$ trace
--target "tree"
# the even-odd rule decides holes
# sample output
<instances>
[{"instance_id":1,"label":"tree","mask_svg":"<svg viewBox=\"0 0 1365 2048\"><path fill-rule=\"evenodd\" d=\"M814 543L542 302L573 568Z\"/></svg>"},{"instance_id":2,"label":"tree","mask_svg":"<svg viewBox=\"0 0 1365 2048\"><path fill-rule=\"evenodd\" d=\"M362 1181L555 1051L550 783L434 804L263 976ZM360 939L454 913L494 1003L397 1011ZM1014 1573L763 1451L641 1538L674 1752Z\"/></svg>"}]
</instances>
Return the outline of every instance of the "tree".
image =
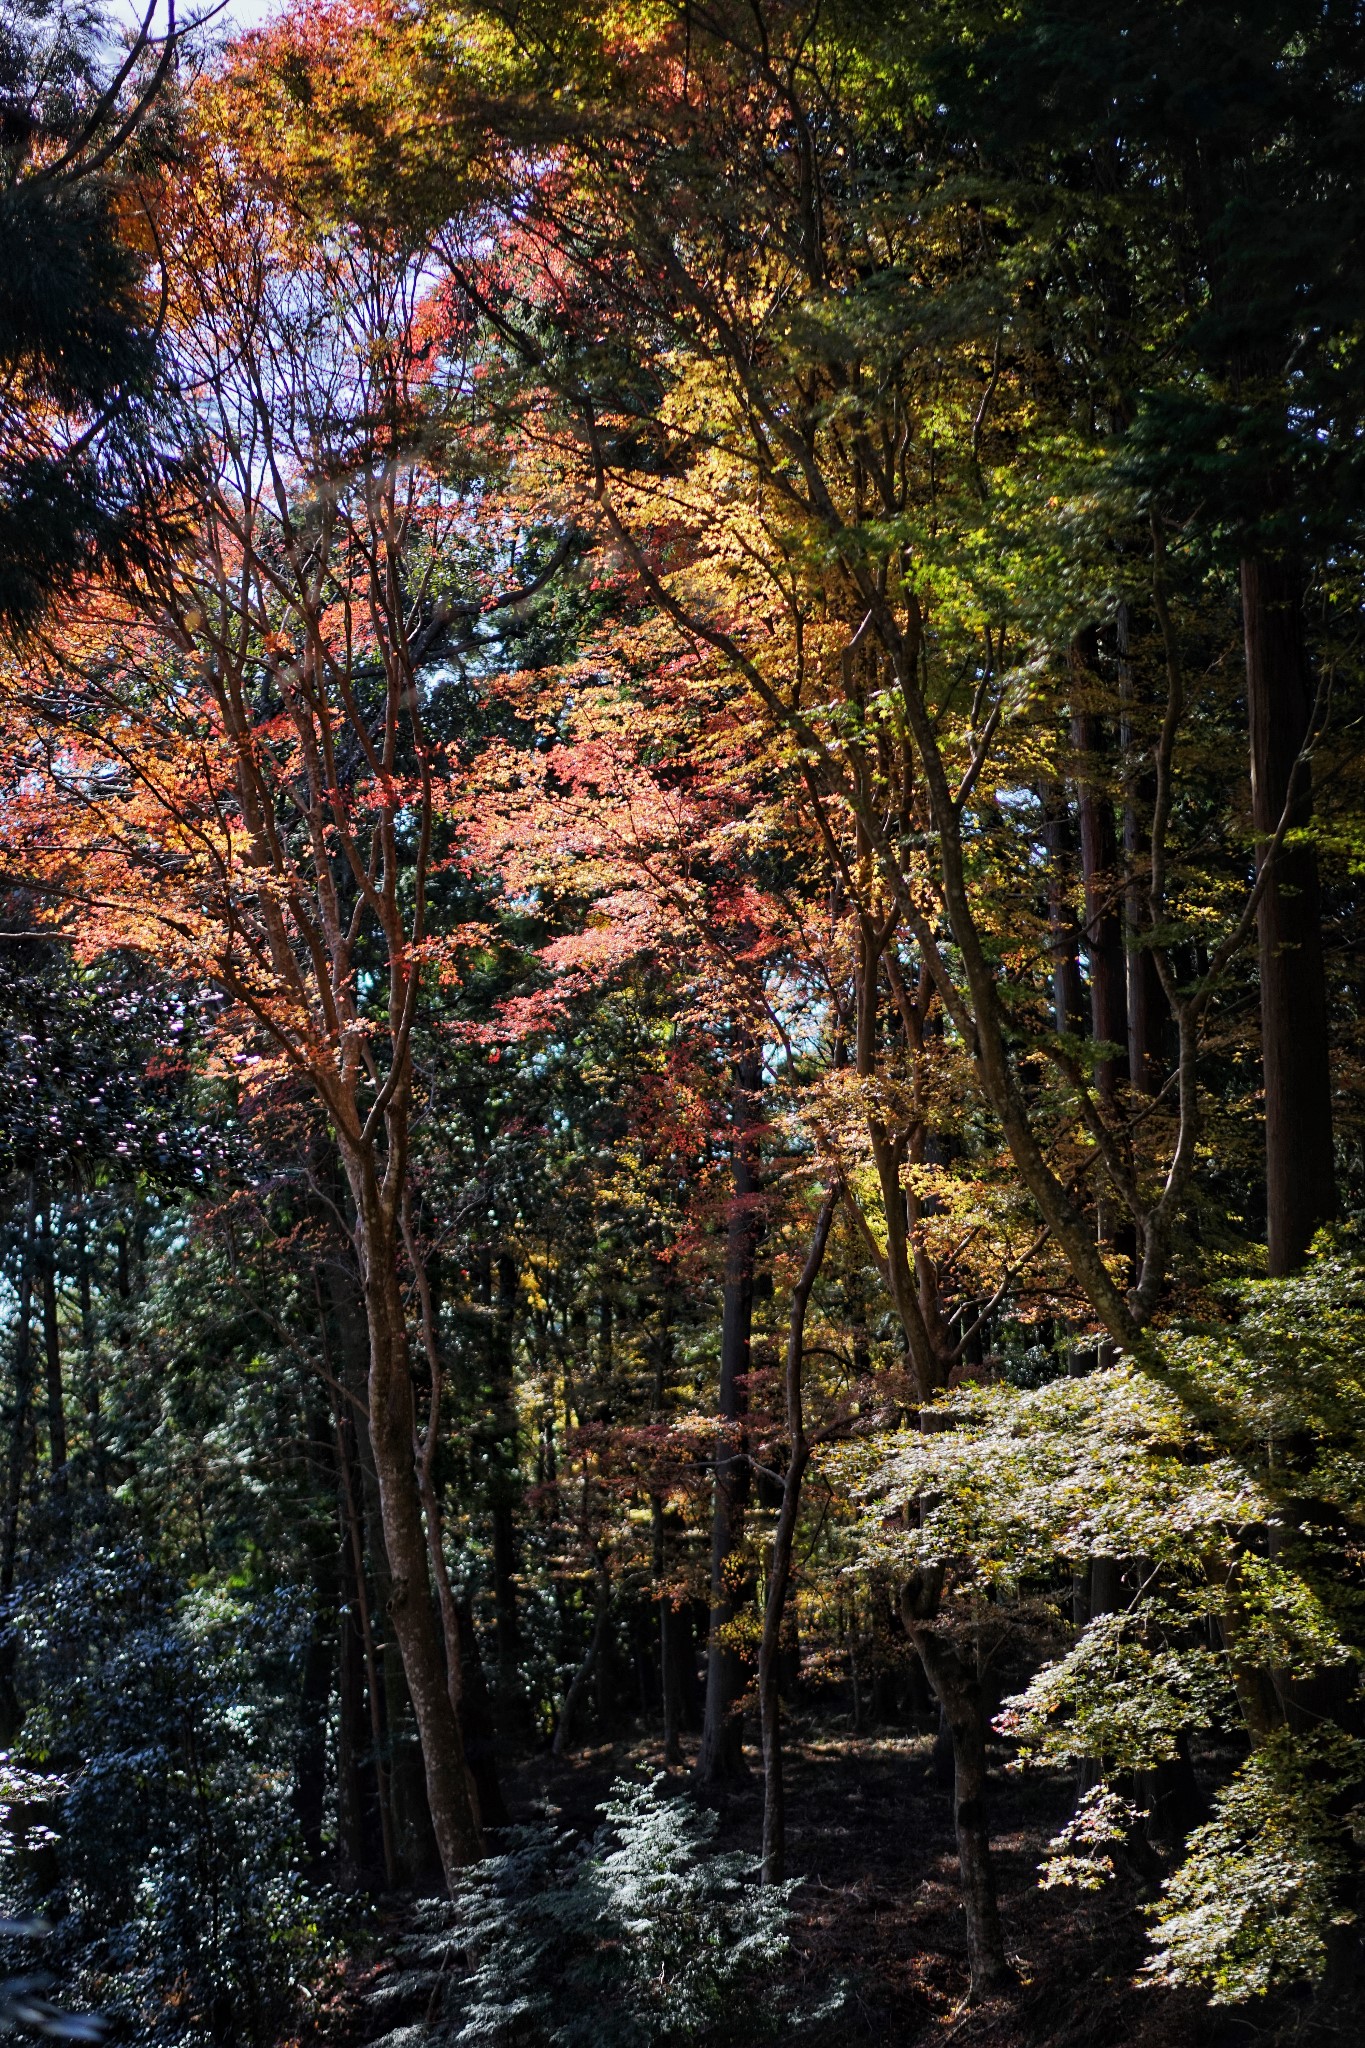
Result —
<instances>
[{"instance_id":1,"label":"tree","mask_svg":"<svg viewBox=\"0 0 1365 2048\"><path fill-rule=\"evenodd\" d=\"M171 5L164 37L153 38L154 5L110 77L103 74L101 17L43 0L16 0L0 27L0 265L4 278L0 322L0 625L11 631L31 626L51 598L96 562L127 560L134 540L157 391L155 302L147 287L148 253L131 198L131 161L153 147L178 38Z\"/></svg>"},{"instance_id":2,"label":"tree","mask_svg":"<svg viewBox=\"0 0 1365 2048\"><path fill-rule=\"evenodd\" d=\"M1342 259L1359 222L1352 167L1358 148L1358 10L1268 1L1227 11L1096 10L1084 5L1027 9L1008 26L972 24L970 71L953 55L939 80L956 128L1013 187L1018 223L1009 262L1032 240L1039 284L1035 313L1081 365L1118 441L1117 457L1174 519L1200 534L1222 577L1236 576L1242 616L1253 830L1265 877L1257 905L1264 1084L1269 1270L1281 1275L1298 1264L1335 1202L1328 1022L1310 762L1326 714L1327 678L1305 628L1305 608L1338 549L1358 546L1358 503L1351 479L1362 392L1348 365L1362 312L1357 281ZM1129 229L1121 258L1111 238L1116 198ZM1269 858L1285 810L1291 834ZM1066 274L1066 302L1047 287Z\"/></svg>"},{"instance_id":3,"label":"tree","mask_svg":"<svg viewBox=\"0 0 1365 2048\"><path fill-rule=\"evenodd\" d=\"M409 1170L413 1031L433 945L427 905L440 771L424 726L425 671L453 630L467 629L486 599L459 595L461 576L496 568L468 519L469 498L432 447L435 418L422 331L424 247L351 235L323 244L269 192L261 160L228 141L243 79L204 90L190 162L165 200L160 230L171 279L167 329L196 454L194 477L165 508L157 551L129 596L92 593L75 636L53 643L29 760L47 764L42 796L34 792L31 841L51 891L88 913L86 945L126 943L152 949L173 973L220 987L232 1000L240 1069L278 1060L316 1093L340 1152L369 1330L368 1416L391 1580L390 1607L420 1734L433 1822L447 1874L477 1851L480 1835L458 1727L459 1629L428 1472L414 1411L403 1271L424 1299L425 1276L412 1227ZM426 1317L432 1432L442 1396L439 1345Z\"/></svg>"}]
</instances>

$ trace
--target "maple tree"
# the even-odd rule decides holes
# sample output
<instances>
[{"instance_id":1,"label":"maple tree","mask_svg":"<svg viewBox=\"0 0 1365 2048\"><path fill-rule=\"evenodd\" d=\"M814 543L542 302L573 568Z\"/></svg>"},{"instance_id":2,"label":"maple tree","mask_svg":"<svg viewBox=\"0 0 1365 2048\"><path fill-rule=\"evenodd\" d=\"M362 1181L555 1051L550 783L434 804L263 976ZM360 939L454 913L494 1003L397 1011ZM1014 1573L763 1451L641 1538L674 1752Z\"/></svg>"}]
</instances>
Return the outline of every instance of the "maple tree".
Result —
<instances>
[{"instance_id":1,"label":"maple tree","mask_svg":"<svg viewBox=\"0 0 1365 2048\"><path fill-rule=\"evenodd\" d=\"M447 1871L478 1851L480 1826L460 1740L458 1626L428 1482L441 1394L441 1368L430 1333L431 1409L424 1443L414 1413L400 1269L427 1286L409 1215L410 1038L431 944L426 905L436 811L433 750L424 730L422 674L447 637L479 616L480 540L467 540L466 488L420 452L430 387L421 324L424 250L387 242L318 249L270 190L259 160L228 139L240 85L206 86L187 168L163 194L159 233L169 277L167 339L196 456L190 495L165 504L161 542L128 595L92 597L50 652L44 676L22 666L12 686L37 695L30 756L48 767L23 837L41 883L91 912L85 943L149 949L174 973L223 988L241 1022L223 1053L245 1077L274 1065L308 1080L334 1133L345 1175L369 1329L368 1429L383 1503L393 1616L419 1727L436 1836Z\"/></svg>"}]
</instances>

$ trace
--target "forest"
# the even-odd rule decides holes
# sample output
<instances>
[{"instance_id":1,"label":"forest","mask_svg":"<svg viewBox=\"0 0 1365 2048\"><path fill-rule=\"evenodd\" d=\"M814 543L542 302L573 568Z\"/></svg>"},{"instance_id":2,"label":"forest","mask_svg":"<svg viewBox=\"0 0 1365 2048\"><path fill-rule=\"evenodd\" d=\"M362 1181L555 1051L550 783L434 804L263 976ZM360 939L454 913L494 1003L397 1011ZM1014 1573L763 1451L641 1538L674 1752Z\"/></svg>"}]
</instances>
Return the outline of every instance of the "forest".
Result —
<instances>
[{"instance_id":1,"label":"forest","mask_svg":"<svg viewBox=\"0 0 1365 2048\"><path fill-rule=\"evenodd\" d=\"M244 27L211 5L0 0L0 2035L171 2048L859 2048L1319 2048L1362 2040L1365 1766L1365 5L1338 0L288 0Z\"/></svg>"}]
</instances>

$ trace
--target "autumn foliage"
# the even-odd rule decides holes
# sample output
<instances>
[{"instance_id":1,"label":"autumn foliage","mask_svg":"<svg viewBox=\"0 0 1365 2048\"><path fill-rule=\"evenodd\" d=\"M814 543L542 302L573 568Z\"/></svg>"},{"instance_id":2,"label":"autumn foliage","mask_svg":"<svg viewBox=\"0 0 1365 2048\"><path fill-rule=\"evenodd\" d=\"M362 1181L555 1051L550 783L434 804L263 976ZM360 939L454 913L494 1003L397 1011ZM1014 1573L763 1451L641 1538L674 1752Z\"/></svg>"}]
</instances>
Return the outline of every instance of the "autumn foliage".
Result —
<instances>
[{"instance_id":1,"label":"autumn foliage","mask_svg":"<svg viewBox=\"0 0 1365 2048\"><path fill-rule=\"evenodd\" d=\"M1011 2013L1023 1968L999 1900L991 1816L1001 1755L1048 1770L1067 1810L1041 1859L1045 1886L1140 1888L1133 1966L1165 1996L1237 2005L1308 1981L1330 2016L1355 1935L1361 1471L1354 1366L1359 1276L1359 305L1326 216L1353 219L1360 55L1336 6L1122 11L771 5L310 5L216 48L196 32L118 139L119 261L155 315L155 413L115 548L88 547L0 662L6 934L23 964L4 1042L120 1065L107 1011L175 1140L74 1135L69 1090L10 1162L4 1255L14 1301L0 1594L19 1603L0 1673L7 1740L53 1714L52 1752L93 1740L37 1653L52 1560L75 1573L115 1527L162 1572L177 1657L259 1696L231 1660L211 1597L298 1593L294 1852L292 1899L439 1881L471 1919L460 2040L504 2023L487 1956L506 1955L544 2040L564 2039L525 1931L567 1915L590 1979L612 1948L583 1899L685 1884L653 1805L618 1792L592 1854L506 1835L528 1757L633 1733L714 1799L762 1764L761 1880L788 1884L785 1775L793 1716L832 1726L838 1685L939 1742L964 1916L959 1995ZM164 1351L188 1392L158 1428L190 1472L208 1443L232 1480L171 1482L127 1426ZM255 1968L247 1908L182 1994L205 2040ZM692 2033L642 1989L656 2039L725 2037L704 1984ZM755 1913L755 1971L780 1971L779 1893ZM733 1900L714 1981L752 1986ZM289 1503L257 1537L235 1488L266 1496L288 1468ZM1186 79L1217 81L1217 117L1191 114ZM253 2041L285 2021L262 1990Z\"/></svg>"}]
</instances>

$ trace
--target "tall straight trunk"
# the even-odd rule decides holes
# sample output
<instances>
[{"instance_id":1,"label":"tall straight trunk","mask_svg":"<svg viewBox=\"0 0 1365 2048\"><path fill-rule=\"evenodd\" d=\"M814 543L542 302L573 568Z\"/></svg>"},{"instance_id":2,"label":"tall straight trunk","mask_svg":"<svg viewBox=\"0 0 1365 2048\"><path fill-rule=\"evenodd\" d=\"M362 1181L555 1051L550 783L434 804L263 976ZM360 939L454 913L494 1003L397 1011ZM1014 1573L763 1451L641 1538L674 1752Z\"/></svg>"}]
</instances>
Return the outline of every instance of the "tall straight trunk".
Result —
<instances>
[{"instance_id":1,"label":"tall straight trunk","mask_svg":"<svg viewBox=\"0 0 1365 2048\"><path fill-rule=\"evenodd\" d=\"M368 1406L369 1432L390 1581L388 1609L416 1722L432 1825L445 1881L450 1886L458 1870L483 1854L481 1831L458 1718L447 1673L447 1652L430 1582L428 1544L415 1458L416 1422L406 1318L399 1280L399 1233L395 1197L374 1177L364 1156L346 1159L356 1206L356 1232L369 1340Z\"/></svg>"},{"instance_id":2,"label":"tall straight trunk","mask_svg":"<svg viewBox=\"0 0 1365 2048\"><path fill-rule=\"evenodd\" d=\"M92 1296L91 1266L86 1198L83 1191L78 1194L76 1208L76 1259L82 1357L83 1391L90 1445L90 1478L95 1490L103 1492L106 1482L106 1476L100 1389L95 1360L95 1329Z\"/></svg>"},{"instance_id":3,"label":"tall straight trunk","mask_svg":"<svg viewBox=\"0 0 1365 2048\"><path fill-rule=\"evenodd\" d=\"M336 1588L325 1571L315 1576L313 1605L309 1634L305 1647L299 1701L299 1729L295 1752L294 1805L306 1858L315 1869L321 1863L326 1790L326 1750L327 1712L337 1648L333 1624L337 1611Z\"/></svg>"},{"instance_id":4,"label":"tall straight trunk","mask_svg":"<svg viewBox=\"0 0 1365 2048\"><path fill-rule=\"evenodd\" d=\"M1129 613L1126 604L1119 607L1116 632L1119 661L1119 692L1122 709L1119 735L1124 784L1122 843L1124 887L1123 911L1128 1043L1128 1074L1131 1085L1144 1094L1157 1094L1164 1078L1164 1040L1169 1011L1151 947L1140 942L1147 927L1147 894L1150 878L1151 852L1148 822L1155 796L1155 777L1150 765L1141 765L1134 715L1138 697L1131 660Z\"/></svg>"},{"instance_id":5,"label":"tall straight trunk","mask_svg":"<svg viewBox=\"0 0 1365 2048\"><path fill-rule=\"evenodd\" d=\"M1078 929L1071 905L1076 855L1075 830L1065 793L1053 783L1043 783L1039 792L1043 815L1043 837L1048 857L1046 893L1053 1002L1054 1027L1058 1033L1080 1034L1086 1028L1087 1014L1084 988L1078 957Z\"/></svg>"},{"instance_id":6,"label":"tall straight trunk","mask_svg":"<svg viewBox=\"0 0 1365 2048\"><path fill-rule=\"evenodd\" d=\"M372 1865L370 1820L372 1808L364 1765L365 1684L362 1645L353 1603L343 1598L338 1611L337 1708L335 1763L337 1823L337 1856L339 1880L345 1889L357 1889L366 1883ZM338 1557L345 1583L345 1542Z\"/></svg>"},{"instance_id":7,"label":"tall straight trunk","mask_svg":"<svg viewBox=\"0 0 1365 2048\"><path fill-rule=\"evenodd\" d=\"M663 1727L663 1761L666 1769L682 1762L680 1731L683 1707L676 1638L682 1621L667 1591L667 1517L661 1493L651 1493L651 1572L653 1597L658 1613L660 1699ZM672 1374L673 1352L672 1326L673 1300L668 1278L663 1279L660 1326L655 1348L653 1411L655 1422L661 1425L666 1422Z\"/></svg>"},{"instance_id":8,"label":"tall straight trunk","mask_svg":"<svg viewBox=\"0 0 1365 2048\"><path fill-rule=\"evenodd\" d=\"M718 1407L723 1427L715 1457L710 1583L710 1621L702 1734L696 1769L697 1782L707 1787L743 1772L742 1726L734 1710L745 1683L744 1658L724 1636L744 1602L746 1589L736 1571L736 1555L742 1542L750 1482L748 1455L740 1427L748 1405L747 1389L758 1232L756 1202L761 1184L755 1158L762 1056L753 1048L740 1058L733 1097L733 1189L727 1221Z\"/></svg>"},{"instance_id":9,"label":"tall straight trunk","mask_svg":"<svg viewBox=\"0 0 1365 2048\"><path fill-rule=\"evenodd\" d=\"M479 1647L470 1598L465 1594L457 1600L461 1680L459 1692L459 1712L468 1766L474 1781L481 1823L485 1831L506 1829L510 1820L497 1769L496 1721Z\"/></svg>"},{"instance_id":10,"label":"tall straight trunk","mask_svg":"<svg viewBox=\"0 0 1365 2048\"><path fill-rule=\"evenodd\" d=\"M881 1196L886 1238L884 1272L890 1294L905 1336L912 1378L919 1399L928 1399L946 1384L949 1369L947 1336L933 1264L913 1241L911 1203L902 1172L912 1158L918 1163L923 1155L923 1121L894 1130L875 1112L867 1116L867 1131ZM876 1076L881 1049L879 1022L880 979L884 963L898 1005L918 1087L924 1025L919 1010L902 983L887 948L887 935L864 922L859 932L855 1063L858 1076L869 1080Z\"/></svg>"},{"instance_id":11,"label":"tall straight trunk","mask_svg":"<svg viewBox=\"0 0 1365 2048\"><path fill-rule=\"evenodd\" d=\"M611 1584L605 1554L599 1551L596 1563L594 1586L594 1625L586 1652L574 1674L559 1711L552 1743L552 1755L561 1758L569 1745L576 1716L590 1681L601 1662L608 1632L611 1601Z\"/></svg>"},{"instance_id":12,"label":"tall straight trunk","mask_svg":"<svg viewBox=\"0 0 1365 2048\"><path fill-rule=\"evenodd\" d=\"M886 1277L904 1334L918 1396L926 1403L947 1383L952 1357L937 1304L936 1276L926 1257L910 1265L907 1209L900 1175L905 1153L874 1116L868 1126L887 1222ZM956 1802L962 1890L972 1951L974 1993L1009 1976L996 1908L989 1844L981 1798L964 1794ZM929 1684L941 1704L949 1729L958 1784L963 1787L984 1779L984 1706L974 1672L968 1674L950 1647L922 1618L916 1629L905 1623ZM872 1076L877 1058L878 935L865 926L860 935L857 1030L857 1071ZM862 1721L855 1644L849 1645L856 1726ZM918 1052L918 1021L901 1005L912 1055ZM943 1687L952 1679L959 1704L951 1709ZM932 1426L932 1411L921 1419L924 1427Z\"/></svg>"},{"instance_id":13,"label":"tall straight trunk","mask_svg":"<svg viewBox=\"0 0 1365 2048\"><path fill-rule=\"evenodd\" d=\"M1317 860L1312 846L1283 846L1259 901L1258 928L1265 1121L1268 1267L1272 1276L1288 1274L1302 1263L1315 1230L1335 1213L1336 1202L1327 1011ZM1285 807L1295 762L1308 736L1312 715L1312 692L1303 638L1299 581L1291 562L1251 555L1241 565L1253 818L1260 860ZM1312 819L1311 781L1302 773L1290 823L1300 829Z\"/></svg>"},{"instance_id":14,"label":"tall straight trunk","mask_svg":"<svg viewBox=\"0 0 1365 2048\"><path fill-rule=\"evenodd\" d=\"M517 1418L513 1380L513 1326L518 1287L516 1264L505 1250L496 1260L497 1290L493 1307L490 1388L496 1440L493 1446L491 1504L495 1624L499 1691L506 1694L517 1687L520 1640L516 1577L517 1557L515 1510L519 1489L517 1479Z\"/></svg>"},{"instance_id":15,"label":"tall straight trunk","mask_svg":"<svg viewBox=\"0 0 1365 2048\"><path fill-rule=\"evenodd\" d=\"M1119 911L1117 842L1112 804L1097 783L1103 732L1098 718L1085 711L1072 717L1071 740L1076 755L1079 834L1085 911L1084 933L1090 973L1091 1028L1095 1040L1120 1049L1096 1061L1096 1083L1102 1099L1112 1103L1118 1083L1127 1077L1127 976L1121 915Z\"/></svg>"},{"instance_id":16,"label":"tall straight trunk","mask_svg":"<svg viewBox=\"0 0 1365 2048\"><path fill-rule=\"evenodd\" d=\"M57 1294L57 1257L51 1205L45 1202L42 1211L42 1297L47 1415L53 1491L60 1505L64 1501L68 1487L68 1444Z\"/></svg>"},{"instance_id":17,"label":"tall straight trunk","mask_svg":"<svg viewBox=\"0 0 1365 2048\"><path fill-rule=\"evenodd\" d=\"M331 1440L331 1419L318 1378L308 1374L301 1389L303 1432L299 1460L300 1495L306 1506L302 1532L311 1583L312 1599L298 1702L298 1737L295 1749L294 1806L307 1859L316 1868L321 1862L325 1806L328 1712L338 1648L335 1622L341 1604L336 1547L332 1532L313 1509L325 1503L336 1479Z\"/></svg>"},{"instance_id":18,"label":"tall straight trunk","mask_svg":"<svg viewBox=\"0 0 1365 2048\"><path fill-rule=\"evenodd\" d=\"M14 1591L24 1470L28 1446L32 1396L32 1317L37 1203L34 1185L30 1178L21 1246L17 1320L13 1366L13 1406L7 1467L3 1533L0 1537L0 1597L7 1601ZM17 1732L20 1717L14 1679L18 1648L16 1630L8 1628L0 1645L0 1742L8 1744Z\"/></svg>"},{"instance_id":19,"label":"tall straight trunk","mask_svg":"<svg viewBox=\"0 0 1365 2048\"><path fill-rule=\"evenodd\" d=\"M682 1758L680 1730L683 1710L682 1689L679 1678L677 1637L682 1620L667 1591L666 1568L665 1512L660 1495L651 1496L651 1568L659 1620L659 1658L663 1739L663 1760L666 1768L680 1765Z\"/></svg>"},{"instance_id":20,"label":"tall straight trunk","mask_svg":"<svg viewBox=\"0 0 1365 2048\"><path fill-rule=\"evenodd\" d=\"M810 1295L824 1258L839 1192L837 1185L830 1188L822 1202L808 1254L794 1291L789 1328L785 1381L789 1456L773 1543L760 1647L758 1676L764 1775L762 1874L764 1884L780 1883L785 1875L785 1801L780 1712L780 1656L802 1487L811 1452L804 1422L803 1379L805 1321Z\"/></svg>"},{"instance_id":21,"label":"tall straight trunk","mask_svg":"<svg viewBox=\"0 0 1365 2048\"><path fill-rule=\"evenodd\" d=\"M7 1596L13 1592L17 1557L19 1520L32 1399L32 1312L37 1206L33 1185L30 1181L21 1255L13 1377L13 1405L6 1479L5 1518L0 1544L0 1595Z\"/></svg>"}]
</instances>

